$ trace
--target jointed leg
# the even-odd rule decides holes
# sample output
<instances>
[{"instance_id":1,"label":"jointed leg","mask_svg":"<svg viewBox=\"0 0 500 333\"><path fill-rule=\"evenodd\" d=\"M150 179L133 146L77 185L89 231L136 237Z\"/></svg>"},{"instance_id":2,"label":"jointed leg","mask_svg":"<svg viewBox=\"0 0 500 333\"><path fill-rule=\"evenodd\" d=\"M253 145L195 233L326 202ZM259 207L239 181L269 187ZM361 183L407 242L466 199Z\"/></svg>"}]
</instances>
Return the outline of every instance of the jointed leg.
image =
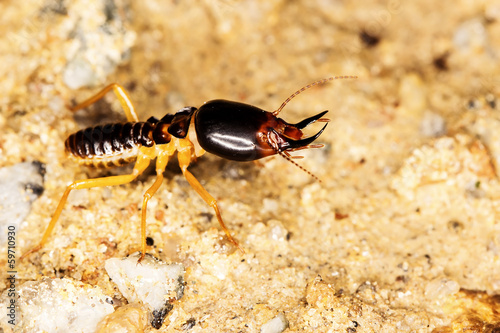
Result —
<instances>
[{"instance_id":1,"label":"jointed leg","mask_svg":"<svg viewBox=\"0 0 500 333\"><path fill-rule=\"evenodd\" d=\"M179 164L184 175L186 179L195 191L201 196L204 201L214 209L217 218L223 230L227 236L231 243L232 243L243 253L245 253L243 249L231 235L228 229L223 222L222 218L216 199L212 197L193 175L187 170L191 157L191 151L187 149L187 150L178 152L178 156Z\"/></svg>"},{"instance_id":2,"label":"jointed leg","mask_svg":"<svg viewBox=\"0 0 500 333\"><path fill-rule=\"evenodd\" d=\"M136 163L132 174L128 175L124 175L81 180L76 181L69 185L65 191L47 228L38 246L33 248L21 256L20 260L24 259L28 255L41 249L48 240L63 209L69 195L72 190L96 187L119 185L128 183L132 181L144 171L149 164L150 158L144 155L140 155Z\"/></svg>"},{"instance_id":3,"label":"jointed leg","mask_svg":"<svg viewBox=\"0 0 500 333\"><path fill-rule=\"evenodd\" d=\"M83 102L82 102L75 106L70 108L72 111L76 111L80 109L84 108L94 103L103 98L105 94L112 90L117 97L124 111L129 122L138 122L139 120L134 107L131 101L129 96L124 88L120 85L116 83L112 83L96 94Z\"/></svg>"},{"instance_id":4,"label":"jointed leg","mask_svg":"<svg viewBox=\"0 0 500 333\"><path fill-rule=\"evenodd\" d=\"M161 185L163 180L163 174L167 165L169 157L167 153L162 153L157 157L156 168L157 176L155 181L151 187L145 192L143 199L142 211L141 222L141 249L142 253L139 259L139 263L143 259L146 253L146 221L147 205L149 200L156 192Z\"/></svg>"}]
</instances>

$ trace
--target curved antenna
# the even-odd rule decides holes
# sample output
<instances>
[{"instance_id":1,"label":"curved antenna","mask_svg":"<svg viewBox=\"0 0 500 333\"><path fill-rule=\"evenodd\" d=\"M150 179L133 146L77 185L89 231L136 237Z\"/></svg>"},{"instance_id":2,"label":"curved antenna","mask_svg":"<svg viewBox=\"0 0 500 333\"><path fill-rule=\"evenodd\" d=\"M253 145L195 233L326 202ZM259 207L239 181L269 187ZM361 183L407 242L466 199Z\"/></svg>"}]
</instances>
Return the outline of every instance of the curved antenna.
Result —
<instances>
[{"instance_id":1,"label":"curved antenna","mask_svg":"<svg viewBox=\"0 0 500 333\"><path fill-rule=\"evenodd\" d=\"M274 142L272 138L268 135L265 139L272 149L276 151L277 155L278 154L297 167L315 179L321 183L322 181L315 175L311 172L294 161L292 160L295 156L291 156L286 150L284 151L280 150L273 142ZM320 148L324 146L321 144L316 144L314 145L309 145L298 148L293 149L292 151L311 148ZM302 158L302 156L296 156L298 158Z\"/></svg>"},{"instance_id":2,"label":"curved antenna","mask_svg":"<svg viewBox=\"0 0 500 333\"><path fill-rule=\"evenodd\" d=\"M305 168L294 161L291 159L294 157L287 154L284 152L277 150L278 154L297 167L315 179L321 183L323 181L311 172ZM302 158L301 156L297 156L297 157Z\"/></svg>"},{"instance_id":3,"label":"curved antenna","mask_svg":"<svg viewBox=\"0 0 500 333\"><path fill-rule=\"evenodd\" d=\"M305 86L295 92L286 99L277 110L276 110L271 113L275 116L277 116L289 101L291 100L302 92L314 86L326 83L327 82L339 79L357 79L357 76L333 76L335 77L331 77L319 80Z\"/></svg>"}]
</instances>

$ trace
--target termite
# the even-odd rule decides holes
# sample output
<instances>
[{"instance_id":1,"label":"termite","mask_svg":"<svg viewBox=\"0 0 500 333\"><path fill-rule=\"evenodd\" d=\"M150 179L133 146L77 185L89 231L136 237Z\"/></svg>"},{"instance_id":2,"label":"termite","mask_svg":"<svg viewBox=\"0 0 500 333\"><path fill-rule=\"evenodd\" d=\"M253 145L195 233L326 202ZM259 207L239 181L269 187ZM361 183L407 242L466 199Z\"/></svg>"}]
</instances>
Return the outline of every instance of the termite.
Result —
<instances>
[{"instance_id":1,"label":"termite","mask_svg":"<svg viewBox=\"0 0 500 333\"><path fill-rule=\"evenodd\" d=\"M316 177L293 161L290 152L302 149L322 147L324 145L312 144L326 128L327 123L314 135L305 138L302 129L315 122L329 122L322 117L329 111L325 111L294 124L290 124L277 116L289 101L302 92L316 85L337 79L356 78L356 76L337 76L316 81L301 88L287 98L277 110L269 112L248 104L220 99L208 101L199 108L191 107L184 107L174 114L166 114L161 120L151 116L146 122L139 122L135 109L126 90L118 84L112 83L90 98L71 108L74 111L84 108L100 100L111 90L115 93L125 113L128 122L91 127L70 135L65 142L66 153L82 165L103 168L122 165L135 161L135 165L131 174L81 180L75 181L67 187L39 244L24 254L21 259L41 249L48 240L72 190L96 187L126 184L137 178L147 167L152 159L156 159L156 179L151 187L144 193L141 214L141 259L146 255L146 215L148 202L158 189L163 181L163 174L170 157L177 152L179 166L187 181L208 205L212 207L222 229L231 243L244 252L224 224L217 202L188 170L191 161L207 152L211 153L223 158L236 161L253 161L272 155L279 154L312 176Z\"/></svg>"}]
</instances>

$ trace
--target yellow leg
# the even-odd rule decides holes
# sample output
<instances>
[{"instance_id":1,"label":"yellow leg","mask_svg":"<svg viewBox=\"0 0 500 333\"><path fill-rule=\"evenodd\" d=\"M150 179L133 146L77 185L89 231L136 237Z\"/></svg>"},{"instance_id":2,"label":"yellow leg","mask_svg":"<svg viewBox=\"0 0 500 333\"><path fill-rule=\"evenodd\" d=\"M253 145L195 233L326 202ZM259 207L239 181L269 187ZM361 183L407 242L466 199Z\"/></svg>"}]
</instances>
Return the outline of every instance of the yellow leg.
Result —
<instances>
[{"instance_id":1,"label":"yellow leg","mask_svg":"<svg viewBox=\"0 0 500 333\"><path fill-rule=\"evenodd\" d=\"M221 227L227 236L231 243L233 243L242 253L246 253L243 249L231 235L228 229L225 225L222 218L216 199L211 196L203 187L199 182L187 169L189 165L191 158L191 149L186 149L178 152L178 156L179 164L184 176L192 187L202 198L206 203L214 209L216 215Z\"/></svg>"},{"instance_id":2,"label":"yellow leg","mask_svg":"<svg viewBox=\"0 0 500 333\"><path fill-rule=\"evenodd\" d=\"M106 87L98 93L81 103L75 106L70 108L72 111L76 111L80 109L84 108L94 103L103 98L105 94L112 90L117 97L124 111L129 122L138 122L139 120L134 107L131 101L129 96L124 88L120 85L116 83L112 83Z\"/></svg>"},{"instance_id":3,"label":"yellow leg","mask_svg":"<svg viewBox=\"0 0 500 333\"><path fill-rule=\"evenodd\" d=\"M143 155L139 155L132 174L91 179L82 180L76 181L69 185L61 198L54 214L38 246L33 248L21 256L20 260L22 260L30 254L39 250L42 248L49 238L60 215L71 191L75 189L80 189L105 186L109 186L125 184L131 182L145 170L149 164L150 160L150 157Z\"/></svg>"},{"instance_id":4,"label":"yellow leg","mask_svg":"<svg viewBox=\"0 0 500 333\"><path fill-rule=\"evenodd\" d=\"M138 262L141 262L144 257L146 253L146 219L147 205L149 200L156 192L161 185L163 180L163 174L168 163L169 156L166 152L161 154L157 157L156 168L157 176L155 181L151 187L145 192L143 199L142 211L141 222L141 246L142 252Z\"/></svg>"}]
</instances>

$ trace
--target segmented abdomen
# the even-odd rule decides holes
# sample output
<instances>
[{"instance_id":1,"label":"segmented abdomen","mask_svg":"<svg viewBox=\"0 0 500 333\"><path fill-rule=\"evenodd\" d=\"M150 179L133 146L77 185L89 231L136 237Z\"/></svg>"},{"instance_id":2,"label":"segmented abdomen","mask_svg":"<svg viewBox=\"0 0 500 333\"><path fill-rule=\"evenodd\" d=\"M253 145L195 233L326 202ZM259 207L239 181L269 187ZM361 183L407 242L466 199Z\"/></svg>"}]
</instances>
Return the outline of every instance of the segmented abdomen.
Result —
<instances>
[{"instance_id":1,"label":"segmented abdomen","mask_svg":"<svg viewBox=\"0 0 500 333\"><path fill-rule=\"evenodd\" d=\"M65 142L66 151L75 157L81 164L98 167L103 167L120 166L135 160L141 146L150 147L154 145L153 132L155 125L147 122L141 122L133 123L129 122L124 124L111 124L93 127L81 130L69 136Z\"/></svg>"}]
</instances>

